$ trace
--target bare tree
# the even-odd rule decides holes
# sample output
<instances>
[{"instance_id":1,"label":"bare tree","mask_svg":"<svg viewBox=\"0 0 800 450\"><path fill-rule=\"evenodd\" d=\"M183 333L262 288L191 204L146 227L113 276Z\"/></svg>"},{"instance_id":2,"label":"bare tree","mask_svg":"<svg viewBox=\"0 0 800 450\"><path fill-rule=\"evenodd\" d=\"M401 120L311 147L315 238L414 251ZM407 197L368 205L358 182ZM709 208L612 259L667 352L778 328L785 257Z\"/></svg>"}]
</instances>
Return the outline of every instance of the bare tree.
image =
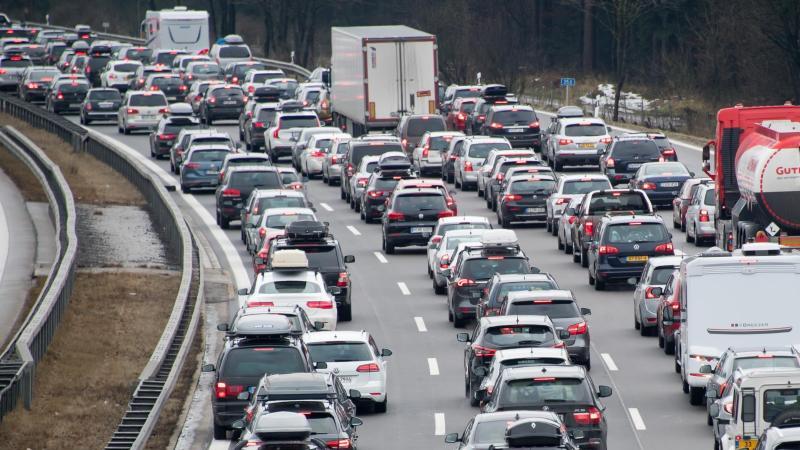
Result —
<instances>
[{"instance_id":1,"label":"bare tree","mask_svg":"<svg viewBox=\"0 0 800 450\"><path fill-rule=\"evenodd\" d=\"M593 0L583 0L583 22L582 67L583 73L590 73L593 69L593 57L594 53L593 48L594 37L593 32L593 24L594 20L593 11Z\"/></svg>"},{"instance_id":2,"label":"bare tree","mask_svg":"<svg viewBox=\"0 0 800 450\"><path fill-rule=\"evenodd\" d=\"M769 7L771 19L767 21L768 25L764 24L764 34L784 53L792 82L794 98L796 104L800 102L800 4L795 0L778 0L764 3Z\"/></svg>"}]
</instances>

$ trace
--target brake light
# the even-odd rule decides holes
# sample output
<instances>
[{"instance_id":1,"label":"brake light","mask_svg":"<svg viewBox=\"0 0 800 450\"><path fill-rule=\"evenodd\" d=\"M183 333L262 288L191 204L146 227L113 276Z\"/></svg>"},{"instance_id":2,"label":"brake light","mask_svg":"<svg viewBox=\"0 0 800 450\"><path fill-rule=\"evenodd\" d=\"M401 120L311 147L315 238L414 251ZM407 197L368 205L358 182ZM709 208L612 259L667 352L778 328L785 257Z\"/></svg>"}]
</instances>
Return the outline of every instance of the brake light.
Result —
<instances>
[{"instance_id":1,"label":"brake light","mask_svg":"<svg viewBox=\"0 0 800 450\"><path fill-rule=\"evenodd\" d=\"M534 121L529 124L529 128L539 128L540 126L540 125L539 121Z\"/></svg>"},{"instance_id":2,"label":"brake light","mask_svg":"<svg viewBox=\"0 0 800 450\"><path fill-rule=\"evenodd\" d=\"M673 254L674 252L674 248L673 244L671 242L667 243L661 244L655 247L655 252L659 253L668 254Z\"/></svg>"},{"instance_id":3,"label":"brake light","mask_svg":"<svg viewBox=\"0 0 800 450\"><path fill-rule=\"evenodd\" d=\"M600 139L600 142L604 144L609 144L612 142L612 138L610 137L605 137Z\"/></svg>"},{"instance_id":4,"label":"brake light","mask_svg":"<svg viewBox=\"0 0 800 450\"><path fill-rule=\"evenodd\" d=\"M662 151L662 155L667 156L673 156L676 154L675 150L671 148L667 148Z\"/></svg>"},{"instance_id":5,"label":"brake light","mask_svg":"<svg viewBox=\"0 0 800 450\"><path fill-rule=\"evenodd\" d=\"M334 155L331 158L331 163L333 164L337 164L339 163L338 156Z\"/></svg>"},{"instance_id":6,"label":"brake light","mask_svg":"<svg viewBox=\"0 0 800 450\"><path fill-rule=\"evenodd\" d=\"M244 391L244 386L240 385L228 385L224 382L218 382L215 387L215 391L217 399L224 399L230 397L234 397Z\"/></svg>"},{"instance_id":7,"label":"brake light","mask_svg":"<svg viewBox=\"0 0 800 450\"><path fill-rule=\"evenodd\" d=\"M581 322L574 324L573 324L568 327L568 331L571 335L575 335L586 334L588 330L588 326L586 322L585 321L581 321Z\"/></svg>"},{"instance_id":8,"label":"brake light","mask_svg":"<svg viewBox=\"0 0 800 450\"><path fill-rule=\"evenodd\" d=\"M427 145L423 146L422 157L427 158L429 155L429 146Z\"/></svg>"},{"instance_id":9,"label":"brake light","mask_svg":"<svg viewBox=\"0 0 800 450\"><path fill-rule=\"evenodd\" d=\"M401 140L401 143L404 148L406 147L408 141L405 138Z\"/></svg>"},{"instance_id":10,"label":"brake light","mask_svg":"<svg viewBox=\"0 0 800 450\"><path fill-rule=\"evenodd\" d=\"M476 357L484 357L489 358L494 357L496 350L478 345L473 343L472 348Z\"/></svg>"},{"instance_id":11,"label":"brake light","mask_svg":"<svg viewBox=\"0 0 800 450\"><path fill-rule=\"evenodd\" d=\"M466 161L464 165L464 170L467 172L472 172L473 170L473 163L470 161ZM452 157L450 158L454 159L456 158Z\"/></svg>"},{"instance_id":12,"label":"brake light","mask_svg":"<svg viewBox=\"0 0 800 450\"><path fill-rule=\"evenodd\" d=\"M303 189L303 184L299 182L293 182L288 186L290 189L299 190Z\"/></svg>"},{"instance_id":13,"label":"brake light","mask_svg":"<svg viewBox=\"0 0 800 450\"><path fill-rule=\"evenodd\" d=\"M274 303L270 301L258 300L252 300L247 303L249 307L273 306L274 306Z\"/></svg>"},{"instance_id":14,"label":"brake light","mask_svg":"<svg viewBox=\"0 0 800 450\"><path fill-rule=\"evenodd\" d=\"M87 103L86 105L86 109L89 111L91 111L93 108L91 104L92 103Z\"/></svg>"},{"instance_id":15,"label":"brake light","mask_svg":"<svg viewBox=\"0 0 800 450\"><path fill-rule=\"evenodd\" d=\"M568 198L561 197L561 198L556 199L555 202L556 205L561 205L566 204L571 200Z\"/></svg>"},{"instance_id":16,"label":"brake light","mask_svg":"<svg viewBox=\"0 0 800 450\"><path fill-rule=\"evenodd\" d=\"M364 177L357 179L357 186L362 187L366 186L367 182L368 182L368 178L362 178Z\"/></svg>"},{"instance_id":17,"label":"brake light","mask_svg":"<svg viewBox=\"0 0 800 450\"><path fill-rule=\"evenodd\" d=\"M522 199L522 196L517 194L508 194L503 196L503 200L506 201L518 201Z\"/></svg>"},{"instance_id":18,"label":"brake light","mask_svg":"<svg viewBox=\"0 0 800 450\"><path fill-rule=\"evenodd\" d=\"M369 373L380 372L380 366L376 363L368 363L370 364L365 364L359 365L356 369L357 372L362 373Z\"/></svg>"},{"instance_id":19,"label":"brake light","mask_svg":"<svg viewBox=\"0 0 800 450\"><path fill-rule=\"evenodd\" d=\"M234 76L233 78L232 76L231 82L234 83L238 83L238 77Z\"/></svg>"},{"instance_id":20,"label":"brake light","mask_svg":"<svg viewBox=\"0 0 800 450\"><path fill-rule=\"evenodd\" d=\"M328 100L324 98L320 105L321 109L327 109L329 105Z\"/></svg>"},{"instance_id":21,"label":"brake light","mask_svg":"<svg viewBox=\"0 0 800 450\"><path fill-rule=\"evenodd\" d=\"M337 286L340 287L346 287L348 286L349 278L349 274L346 272L340 272L337 281Z\"/></svg>"},{"instance_id":22,"label":"brake light","mask_svg":"<svg viewBox=\"0 0 800 450\"><path fill-rule=\"evenodd\" d=\"M672 310L674 311L678 311L680 308L680 307L679 303L675 302L672 302L671 305Z\"/></svg>"},{"instance_id":23,"label":"brake light","mask_svg":"<svg viewBox=\"0 0 800 450\"><path fill-rule=\"evenodd\" d=\"M440 235L436 235L431 238L431 243L433 244L437 244L441 242L442 240L442 236Z\"/></svg>"},{"instance_id":24,"label":"brake light","mask_svg":"<svg viewBox=\"0 0 800 450\"><path fill-rule=\"evenodd\" d=\"M577 216L570 216L568 219L568 221L570 225L574 224L577 219Z\"/></svg>"},{"instance_id":25,"label":"brake light","mask_svg":"<svg viewBox=\"0 0 800 450\"><path fill-rule=\"evenodd\" d=\"M504 128L503 124L497 123L498 122L493 122L490 124L490 128L495 129L500 129Z\"/></svg>"},{"instance_id":26,"label":"brake light","mask_svg":"<svg viewBox=\"0 0 800 450\"><path fill-rule=\"evenodd\" d=\"M185 163L184 166L187 169L197 169L201 166L200 165L199 163L191 162L187 162L189 163Z\"/></svg>"},{"instance_id":27,"label":"brake light","mask_svg":"<svg viewBox=\"0 0 800 450\"><path fill-rule=\"evenodd\" d=\"M188 89L187 86L186 86L182 84L182 85L179 86L179 90L182 91L186 91Z\"/></svg>"},{"instance_id":28,"label":"brake light","mask_svg":"<svg viewBox=\"0 0 800 450\"><path fill-rule=\"evenodd\" d=\"M333 307L333 302L326 300L322 301L310 301L306 303L307 308L318 309L332 309Z\"/></svg>"},{"instance_id":29,"label":"brake light","mask_svg":"<svg viewBox=\"0 0 800 450\"><path fill-rule=\"evenodd\" d=\"M709 213L708 211L703 209L704 210L700 210L699 215L699 221L702 222L709 222L710 220Z\"/></svg>"},{"instance_id":30,"label":"brake light","mask_svg":"<svg viewBox=\"0 0 800 450\"><path fill-rule=\"evenodd\" d=\"M442 269L446 269L449 267L449 263L450 257L447 253L440 258L439 263L439 267Z\"/></svg>"},{"instance_id":31,"label":"brake light","mask_svg":"<svg viewBox=\"0 0 800 450\"><path fill-rule=\"evenodd\" d=\"M600 247L599 245L598 253L601 255L619 254L620 250L616 247L609 245L601 245Z\"/></svg>"},{"instance_id":32,"label":"brake light","mask_svg":"<svg viewBox=\"0 0 800 450\"><path fill-rule=\"evenodd\" d=\"M56 98L60 100L64 99L64 96L62 92L60 91L58 91L56 97Z\"/></svg>"},{"instance_id":33,"label":"brake light","mask_svg":"<svg viewBox=\"0 0 800 450\"><path fill-rule=\"evenodd\" d=\"M437 217L440 218L451 217L455 216L454 210L448 209L447 210L441 211L437 214Z\"/></svg>"},{"instance_id":34,"label":"brake light","mask_svg":"<svg viewBox=\"0 0 800 450\"><path fill-rule=\"evenodd\" d=\"M259 229L259 235L262 239L266 234L266 228L263 228L263 227Z\"/></svg>"},{"instance_id":35,"label":"brake light","mask_svg":"<svg viewBox=\"0 0 800 450\"><path fill-rule=\"evenodd\" d=\"M615 161L613 158L609 157L606 161L606 166L609 167L615 167Z\"/></svg>"},{"instance_id":36,"label":"brake light","mask_svg":"<svg viewBox=\"0 0 800 450\"><path fill-rule=\"evenodd\" d=\"M379 198L383 196L384 195L384 191L370 191L366 194L371 198Z\"/></svg>"},{"instance_id":37,"label":"brake light","mask_svg":"<svg viewBox=\"0 0 800 450\"><path fill-rule=\"evenodd\" d=\"M264 128L264 122L253 122L253 127L256 128Z\"/></svg>"},{"instance_id":38,"label":"brake light","mask_svg":"<svg viewBox=\"0 0 800 450\"><path fill-rule=\"evenodd\" d=\"M222 191L222 196L225 197L240 197L241 195L241 191L237 189L231 188L227 188Z\"/></svg>"},{"instance_id":39,"label":"brake light","mask_svg":"<svg viewBox=\"0 0 800 450\"><path fill-rule=\"evenodd\" d=\"M175 138L177 136L174 134L159 134L158 136L159 140L171 140Z\"/></svg>"},{"instance_id":40,"label":"brake light","mask_svg":"<svg viewBox=\"0 0 800 450\"><path fill-rule=\"evenodd\" d=\"M498 182L501 182L504 178L504 173L500 172L502 173L498 173L495 178Z\"/></svg>"},{"instance_id":41,"label":"brake light","mask_svg":"<svg viewBox=\"0 0 800 450\"><path fill-rule=\"evenodd\" d=\"M347 176L352 176L353 174L353 167L351 163L348 163L346 170Z\"/></svg>"},{"instance_id":42,"label":"brake light","mask_svg":"<svg viewBox=\"0 0 800 450\"><path fill-rule=\"evenodd\" d=\"M344 438L346 439L342 439L326 441L326 446L331 449L351 449L351 443L350 439Z\"/></svg>"},{"instance_id":43,"label":"brake light","mask_svg":"<svg viewBox=\"0 0 800 450\"><path fill-rule=\"evenodd\" d=\"M208 100L209 103L214 104L216 103L216 98L214 97L209 97Z\"/></svg>"},{"instance_id":44,"label":"brake light","mask_svg":"<svg viewBox=\"0 0 800 450\"><path fill-rule=\"evenodd\" d=\"M584 234L588 236L591 236L593 233L593 222L589 221L588 221L584 223Z\"/></svg>"},{"instance_id":45,"label":"brake light","mask_svg":"<svg viewBox=\"0 0 800 450\"><path fill-rule=\"evenodd\" d=\"M126 112L130 115L139 114L139 110L134 108L127 108Z\"/></svg>"},{"instance_id":46,"label":"brake light","mask_svg":"<svg viewBox=\"0 0 800 450\"><path fill-rule=\"evenodd\" d=\"M645 298L648 299L653 299L658 298L653 292L655 288L653 287L648 287L645 291Z\"/></svg>"},{"instance_id":47,"label":"brake light","mask_svg":"<svg viewBox=\"0 0 800 450\"><path fill-rule=\"evenodd\" d=\"M599 425L602 419L602 415L600 411L595 407L588 407L585 412L577 412L573 413L573 418L576 424L584 426L589 425Z\"/></svg>"},{"instance_id":48,"label":"brake light","mask_svg":"<svg viewBox=\"0 0 800 450\"><path fill-rule=\"evenodd\" d=\"M468 287L473 286L477 283L474 280L466 278L461 278L456 281L456 286L459 287Z\"/></svg>"},{"instance_id":49,"label":"brake light","mask_svg":"<svg viewBox=\"0 0 800 450\"><path fill-rule=\"evenodd\" d=\"M394 212L389 212L387 215L387 219L390 221L399 221L404 220L404 214L397 212L392 211Z\"/></svg>"},{"instance_id":50,"label":"brake light","mask_svg":"<svg viewBox=\"0 0 800 450\"><path fill-rule=\"evenodd\" d=\"M561 138L563 139L559 139L559 145L568 145L573 143L574 142L570 139L569 139Z\"/></svg>"},{"instance_id":51,"label":"brake light","mask_svg":"<svg viewBox=\"0 0 800 450\"><path fill-rule=\"evenodd\" d=\"M646 190L655 190L656 188L656 187L655 183L650 182L646 182L641 185L641 189Z\"/></svg>"},{"instance_id":52,"label":"brake light","mask_svg":"<svg viewBox=\"0 0 800 450\"><path fill-rule=\"evenodd\" d=\"M38 89L39 85L37 83L31 82L32 83L28 83L27 86L30 89Z\"/></svg>"},{"instance_id":53,"label":"brake light","mask_svg":"<svg viewBox=\"0 0 800 450\"><path fill-rule=\"evenodd\" d=\"M461 121L465 120L466 116L462 113L458 113L457 115L457 119Z\"/></svg>"}]
</instances>

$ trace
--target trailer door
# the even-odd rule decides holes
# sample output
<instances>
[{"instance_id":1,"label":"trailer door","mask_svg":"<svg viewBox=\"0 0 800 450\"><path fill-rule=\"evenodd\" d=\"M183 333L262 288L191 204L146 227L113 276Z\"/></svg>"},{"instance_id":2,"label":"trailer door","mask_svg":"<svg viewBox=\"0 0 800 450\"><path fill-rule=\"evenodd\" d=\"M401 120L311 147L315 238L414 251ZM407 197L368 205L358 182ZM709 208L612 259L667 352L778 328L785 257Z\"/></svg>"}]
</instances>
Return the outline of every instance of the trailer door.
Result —
<instances>
[{"instance_id":1,"label":"trailer door","mask_svg":"<svg viewBox=\"0 0 800 450\"><path fill-rule=\"evenodd\" d=\"M402 108L400 86L400 65L397 42L371 42L367 41L365 47L365 64L368 90L367 95L367 113L369 121L392 120L397 120Z\"/></svg>"},{"instance_id":2,"label":"trailer door","mask_svg":"<svg viewBox=\"0 0 800 450\"><path fill-rule=\"evenodd\" d=\"M398 43L398 52L400 63L402 79L400 85L400 92L402 96L402 104L405 110L412 114L430 114L435 113L436 101L436 88L435 45L433 41L407 41Z\"/></svg>"}]
</instances>

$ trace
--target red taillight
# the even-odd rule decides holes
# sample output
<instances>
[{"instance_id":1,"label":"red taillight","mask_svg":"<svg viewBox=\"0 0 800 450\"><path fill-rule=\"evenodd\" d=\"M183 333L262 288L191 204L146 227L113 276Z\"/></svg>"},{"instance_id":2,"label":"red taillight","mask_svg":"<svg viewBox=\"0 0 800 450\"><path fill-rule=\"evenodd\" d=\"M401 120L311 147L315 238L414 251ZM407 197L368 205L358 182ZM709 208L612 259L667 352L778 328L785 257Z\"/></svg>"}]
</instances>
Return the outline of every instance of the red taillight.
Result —
<instances>
[{"instance_id":1,"label":"red taillight","mask_svg":"<svg viewBox=\"0 0 800 450\"><path fill-rule=\"evenodd\" d=\"M349 274L346 272L340 272L337 281L337 286L340 287L346 287L348 286L349 278Z\"/></svg>"},{"instance_id":2,"label":"red taillight","mask_svg":"<svg viewBox=\"0 0 800 450\"><path fill-rule=\"evenodd\" d=\"M529 124L529 128L539 128L540 126L540 125L539 121L534 121Z\"/></svg>"},{"instance_id":3,"label":"red taillight","mask_svg":"<svg viewBox=\"0 0 800 450\"><path fill-rule=\"evenodd\" d=\"M367 194L370 198L379 198L383 196L384 195L384 191L368 191Z\"/></svg>"},{"instance_id":4,"label":"red taillight","mask_svg":"<svg viewBox=\"0 0 800 450\"><path fill-rule=\"evenodd\" d=\"M279 136L279 134L280 128L276 128L273 133L273 138L277 139Z\"/></svg>"},{"instance_id":5,"label":"red taillight","mask_svg":"<svg viewBox=\"0 0 800 450\"><path fill-rule=\"evenodd\" d=\"M616 247L609 245L600 245L598 251L599 255L604 255L619 254L620 250Z\"/></svg>"},{"instance_id":6,"label":"red taillight","mask_svg":"<svg viewBox=\"0 0 800 450\"><path fill-rule=\"evenodd\" d=\"M184 168L189 169L197 169L201 166L199 165L201 164L193 162L189 162L184 164Z\"/></svg>"},{"instance_id":7,"label":"red taillight","mask_svg":"<svg viewBox=\"0 0 800 450\"><path fill-rule=\"evenodd\" d=\"M569 224L571 224L571 225L575 223L577 219L577 216L570 216L568 219Z\"/></svg>"},{"instance_id":8,"label":"red taillight","mask_svg":"<svg viewBox=\"0 0 800 450\"><path fill-rule=\"evenodd\" d=\"M585 412L577 412L573 413L573 418L576 425L584 426L589 425L599 425L602 419L602 415L600 411L595 407L588 407Z\"/></svg>"},{"instance_id":9,"label":"red taillight","mask_svg":"<svg viewBox=\"0 0 800 450\"><path fill-rule=\"evenodd\" d=\"M253 122L253 127L256 128L264 128L264 122Z\"/></svg>"},{"instance_id":10,"label":"red taillight","mask_svg":"<svg viewBox=\"0 0 800 450\"><path fill-rule=\"evenodd\" d=\"M273 306L275 306L273 302L269 301L257 300L247 301L247 305L250 307Z\"/></svg>"},{"instance_id":11,"label":"red taillight","mask_svg":"<svg viewBox=\"0 0 800 450\"><path fill-rule=\"evenodd\" d=\"M159 90L159 87L155 85L151 86L150 89L151 91L155 91Z\"/></svg>"},{"instance_id":12,"label":"red taillight","mask_svg":"<svg viewBox=\"0 0 800 450\"><path fill-rule=\"evenodd\" d=\"M348 163L347 167L346 168L346 172L348 177L353 175L353 167L351 163Z\"/></svg>"},{"instance_id":13,"label":"red taillight","mask_svg":"<svg viewBox=\"0 0 800 450\"><path fill-rule=\"evenodd\" d=\"M362 373L369 373L380 372L380 366L376 363L368 363L370 364L365 364L359 365L356 369L357 372Z\"/></svg>"},{"instance_id":14,"label":"red taillight","mask_svg":"<svg viewBox=\"0 0 800 450\"><path fill-rule=\"evenodd\" d=\"M641 185L641 189L646 190L655 190L656 188L656 187L655 183L649 182L645 182Z\"/></svg>"},{"instance_id":15,"label":"red taillight","mask_svg":"<svg viewBox=\"0 0 800 450\"><path fill-rule=\"evenodd\" d=\"M563 146L566 145L572 144L574 142L570 139L561 138L563 139L559 139L559 145Z\"/></svg>"},{"instance_id":16,"label":"red taillight","mask_svg":"<svg viewBox=\"0 0 800 450\"><path fill-rule=\"evenodd\" d=\"M679 303L675 302L671 302L670 305L673 311L677 311L681 308L680 307Z\"/></svg>"},{"instance_id":17,"label":"red taillight","mask_svg":"<svg viewBox=\"0 0 800 450\"><path fill-rule=\"evenodd\" d=\"M702 222L708 222L710 221L709 212L706 210L700 210L699 213L699 221Z\"/></svg>"},{"instance_id":18,"label":"red taillight","mask_svg":"<svg viewBox=\"0 0 800 450\"><path fill-rule=\"evenodd\" d=\"M344 438L346 439L342 439L326 441L326 446L331 449L351 449L351 443L350 439Z\"/></svg>"},{"instance_id":19,"label":"red taillight","mask_svg":"<svg viewBox=\"0 0 800 450\"><path fill-rule=\"evenodd\" d=\"M457 119L460 121L464 121L466 117L463 113L458 113L457 115Z\"/></svg>"},{"instance_id":20,"label":"red taillight","mask_svg":"<svg viewBox=\"0 0 800 450\"><path fill-rule=\"evenodd\" d=\"M581 322L574 324L573 324L568 327L568 331L571 335L575 335L586 334L588 330L588 326L586 322L585 321L581 321Z\"/></svg>"},{"instance_id":21,"label":"red taillight","mask_svg":"<svg viewBox=\"0 0 800 450\"><path fill-rule=\"evenodd\" d=\"M38 89L38 87L39 87L37 83L31 82L32 83L28 83L27 86L30 89Z\"/></svg>"},{"instance_id":22,"label":"red taillight","mask_svg":"<svg viewBox=\"0 0 800 450\"><path fill-rule=\"evenodd\" d=\"M495 178L498 182L502 182L504 178L504 173L498 173L495 177Z\"/></svg>"},{"instance_id":23,"label":"red taillight","mask_svg":"<svg viewBox=\"0 0 800 450\"><path fill-rule=\"evenodd\" d=\"M326 109L329 107L329 103L327 99L323 99L323 100L320 104L321 109Z\"/></svg>"},{"instance_id":24,"label":"red taillight","mask_svg":"<svg viewBox=\"0 0 800 450\"><path fill-rule=\"evenodd\" d=\"M441 211L438 213L437 217L440 218L451 217L455 216L454 210L448 209L447 210Z\"/></svg>"},{"instance_id":25,"label":"red taillight","mask_svg":"<svg viewBox=\"0 0 800 450\"><path fill-rule=\"evenodd\" d=\"M609 157L606 161L606 166L609 167L615 167L615 161L613 158Z\"/></svg>"},{"instance_id":26,"label":"red taillight","mask_svg":"<svg viewBox=\"0 0 800 450\"><path fill-rule=\"evenodd\" d=\"M584 234L588 236L591 236L593 233L593 222L588 221L584 223Z\"/></svg>"},{"instance_id":27,"label":"red taillight","mask_svg":"<svg viewBox=\"0 0 800 450\"><path fill-rule=\"evenodd\" d=\"M600 142L604 144L610 144L612 142L612 138L610 137L605 137L601 139L600 138Z\"/></svg>"},{"instance_id":28,"label":"red taillight","mask_svg":"<svg viewBox=\"0 0 800 450\"><path fill-rule=\"evenodd\" d=\"M662 151L662 155L667 156L673 156L676 154L675 150L671 148L667 148Z\"/></svg>"},{"instance_id":29,"label":"red taillight","mask_svg":"<svg viewBox=\"0 0 800 450\"><path fill-rule=\"evenodd\" d=\"M244 386L240 385L228 385L224 382L218 382L215 386L215 390L216 398L220 399L224 399L230 397L235 397L239 394L244 391Z\"/></svg>"},{"instance_id":30,"label":"red taillight","mask_svg":"<svg viewBox=\"0 0 800 450\"><path fill-rule=\"evenodd\" d=\"M429 155L429 146L427 145L423 146L422 157L427 158Z\"/></svg>"},{"instance_id":31,"label":"red taillight","mask_svg":"<svg viewBox=\"0 0 800 450\"><path fill-rule=\"evenodd\" d=\"M325 153L321 151L315 151L310 154L311 157L319 158L325 156Z\"/></svg>"},{"instance_id":32,"label":"red taillight","mask_svg":"<svg viewBox=\"0 0 800 450\"><path fill-rule=\"evenodd\" d=\"M134 108L127 108L127 114L131 115L138 114L139 114L139 110Z\"/></svg>"},{"instance_id":33,"label":"red taillight","mask_svg":"<svg viewBox=\"0 0 800 450\"><path fill-rule=\"evenodd\" d=\"M480 122L481 121L485 120L485 115L478 115L477 118Z\"/></svg>"},{"instance_id":34,"label":"red taillight","mask_svg":"<svg viewBox=\"0 0 800 450\"><path fill-rule=\"evenodd\" d=\"M484 347L477 344L472 344L472 348L476 357L494 357L496 350L494 349Z\"/></svg>"},{"instance_id":35,"label":"red taillight","mask_svg":"<svg viewBox=\"0 0 800 450\"><path fill-rule=\"evenodd\" d=\"M362 187L366 186L366 183L367 185L369 179L367 178L359 178L357 181L357 186Z\"/></svg>"},{"instance_id":36,"label":"red taillight","mask_svg":"<svg viewBox=\"0 0 800 450\"><path fill-rule=\"evenodd\" d=\"M209 99L208 97L208 102L212 104L215 104L216 102L217 101L215 97L210 97Z\"/></svg>"},{"instance_id":37,"label":"red taillight","mask_svg":"<svg viewBox=\"0 0 800 450\"><path fill-rule=\"evenodd\" d=\"M303 188L303 184L299 182L294 182L287 186L291 189L298 190L302 190Z\"/></svg>"},{"instance_id":38,"label":"red taillight","mask_svg":"<svg viewBox=\"0 0 800 450\"><path fill-rule=\"evenodd\" d=\"M222 191L222 196L225 197L240 197L242 192L238 189L231 188L227 188Z\"/></svg>"},{"instance_id":39,"label":"red taillight","mask_svg":"<svg viewBox=\"0 0 800 450\"><path fill-rule=\"evenodd\" d=\"M331 163L334 164L338 164L339 162L339 157L335 155L334 154L331 158Z\"/></svg>"},{"instance_id":40,"label":"red taillight","mask_svg":"<svg viewBox=\"0 0 800 450\"><path fill-rule=\"evenodd\" d=\"M238 83L239 80L238 77L234 76L233 78L232 76L231 82L234 83Z\"/></svg>"},{"instance_id":41,"label":"red taillight","mask_svg":"<svg viewBox=\"0 0 800 450\"><path fill-rule=\"evenodd\" d=\"M659 298L653 292L655 288L653 287L647 287L645 291L645 298L648 299L652 299Z\"/></svg>"},{"instance_id":42,"label":"red taillight","mask_svg":"<svg viewBox=\"0 0 800 450\"><path fill-rule=\"evenodd\" d=\"M253 93L255 90L255 86L253 85L249 85L247 89L249 93Z\"/></svg>"},{"instance_id":43,"label":"red taillight","mask_svg":"<svg viewBox=\"0 0 800 450\"><path fill-rule=\"evenodd\" d=\"M449 265L450 256L446 254L440 258L439 263L439 267L442 269L446 269L450 266Z\"/></svg>"},{"instance_id":44,"label":"red taillight","mask_svg":"<svg viewBox=\"0 0 800 450\"><path fill-rule=\"evenodd\" d=\"M401 140L401 143L403 147L406 147L408 141L405 138Z\"/></svg>"},{"instance_id":45,"label":"red taillight","mask_svg":"<svg viewBox=\"0 0 800 450\"><path fill-rule=\"evenodd\" d=\"M91 111L93 108L91 104L92 103L87 103L86 105L86 109L89 111Z\"/></svg>"},{"instance_id":46,"label":"red taillight","mask_svg":"<svg viewBox=\"0 0 800 450\"><path fill-rule=\"evenodd\" d=\"M674 252L674 248L673 244L670 242L668 243L660 244L655 247L655 252L657 253L668 254L673 254Z\"/></svg>"},{"instance_id":47,"label":"red taillight","mask_svg":"<svg viewBox=\"0 0 800 450\"><path fill-rule=\"evenodd\" d=\"M476 284L474 280L466 278L461 278L456 281L456 286L459 287L468 287L473 286Z\"/></svg>"},{"instance_id":48,"label":"red taillight","mask_svg":"<svg viewBox=\"0 0 800 450\"><path fill-rule=\"evenodd\" d=\"M570 199L568 198L563 197L556 199L555 202L556 205L561 205L569 203Z\"/></svg>"},{"instance_id":49,"label":"red taillight","mask_svg":"<svg viewBox=\"0 0 800 450\"><path fill-rule=\"evenodd\" d=\"M437 235L432 237L430 242L433 244L437 244L441 242L442 238L442 235Z\"/></svg>"},{"instance_id":50,"label":"red taillight","mask_svg":"<svg viewBox=\"0 0 800 450\"><path fill-rule=\"evenodd\" d=\"M188 87L185 85L180 85L179 88L180 91L184 91L188 90Z\"/></svg>"},{"instance_id":51,"label":"red taillight","mask_svg":"<svg viewBox=\"0 0 800 450\"><path fill-rule=\"evenodd\" d=\"M500 129L504 128L503 124L497 123L498 122L494 122L490 124L490 128L495 129Z\"/></svg>"},{"instance_id":52,"label":"red taillight","mask_svg":"<svg viewBox=\"0 0 800 450\"><path fill-rule=\"evenodd\" d=\"M309 301L305 304L308 308L317 309L332 309L333 307L333 302L325 300L323 301Z\"/></svg>"},{"instance_id":53,"label":"red taillight","mask_svg":"<svg viewBox=\"0 0 800 450\"><path fill-rule=\"evenodd\" d=\"M387 219L390 221L400 221L405 219L404 214L397 212L389 212L387 215Z\"/></svg>"},{"instance_id":54,"label":"red taillight","mask_svg":"<svg viewBox=\"0 0 800 450\"><path fill-rule=\"evenodd\" d=\"M171 134L165 133L167 134L160 134L158 135L158 139L163 141L170 140L174 139L176 136L175 134Z\"/></svg>"},{"instance_id":55,"label":"red taillight","mask_svg":"<svg viewBox=\"0 0 800 450\"><path fill-rule=\"evenodd\" d=\"M473 165L471 161L466 161L464 165L464 170L467 172L472 172L473 170ZM456 158L450 157L454 159Z\"/></svg>"},{"instance_id":56,"label":"red taillight","mask_svg":"<svg viewBox=\"0 0 800 450\"><path fill-rule=\"evenodd\" d=\"M56 97L60 100L64 99L64 96L62 92L58 91Z\"/></svg>"}]
</instances>

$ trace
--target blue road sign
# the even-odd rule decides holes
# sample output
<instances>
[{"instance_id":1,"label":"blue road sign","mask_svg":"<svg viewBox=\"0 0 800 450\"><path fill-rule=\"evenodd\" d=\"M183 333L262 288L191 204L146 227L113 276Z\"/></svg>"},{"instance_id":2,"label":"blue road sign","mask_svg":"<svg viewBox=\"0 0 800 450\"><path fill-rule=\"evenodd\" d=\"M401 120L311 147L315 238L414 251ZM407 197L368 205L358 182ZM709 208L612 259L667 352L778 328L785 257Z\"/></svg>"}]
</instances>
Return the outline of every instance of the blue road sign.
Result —
<instances>
[{"instance_id":1,"label":"blue road sign","mask_svg":"<svg viewBox=\"0 0 800 450\"><path fill-rule=\"evenodd\" d=\"M575 79L573 78L561 78L560 81L560 85L563 87L571 87L575 86Z\"/></svg>"}]
</instances>

